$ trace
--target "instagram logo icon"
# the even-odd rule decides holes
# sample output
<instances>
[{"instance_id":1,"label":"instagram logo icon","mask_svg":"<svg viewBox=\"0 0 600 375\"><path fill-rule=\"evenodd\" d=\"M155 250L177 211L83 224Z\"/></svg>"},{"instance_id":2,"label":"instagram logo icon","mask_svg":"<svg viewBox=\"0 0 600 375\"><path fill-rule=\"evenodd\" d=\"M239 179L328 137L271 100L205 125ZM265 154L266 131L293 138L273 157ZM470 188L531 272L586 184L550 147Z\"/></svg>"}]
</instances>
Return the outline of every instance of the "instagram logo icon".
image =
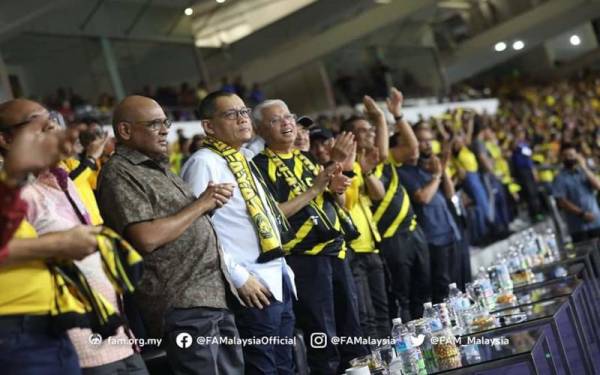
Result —
<instances>
[{"instance_id":1,"label":"instagram logo icon","mask_svg":"<svg viewBox=\"0 0 600 375\"><path fill-rule=\"evenodd\" d=\"M325 348L327 343L327 337L325 333L319 332L315 332L311 334L310 339L310 346L315 349L318 349Z\"/></svg>"}]
</instances>

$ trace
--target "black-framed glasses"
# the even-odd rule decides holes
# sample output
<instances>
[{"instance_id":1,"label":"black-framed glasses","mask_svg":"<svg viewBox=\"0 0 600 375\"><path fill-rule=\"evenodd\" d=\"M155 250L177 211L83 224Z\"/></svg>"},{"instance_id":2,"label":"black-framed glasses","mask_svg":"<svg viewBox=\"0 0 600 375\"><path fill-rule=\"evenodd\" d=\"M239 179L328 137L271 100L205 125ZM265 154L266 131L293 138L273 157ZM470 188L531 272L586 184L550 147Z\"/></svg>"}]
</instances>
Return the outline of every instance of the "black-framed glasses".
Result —
<instances>
[{"instance_id":1,"label":"black-framed glasses","mask_svg":"<svg viewBox=\"0 0 600 375\"><path fill-rule=\"evenodd\" d=\"M240 117L245 118L249 118L252 111L252 109L248 107L247 107L237 110L233 109L221 113L220 116L228 120L236 120Z\"/></svg>"},{"instance_id":2,"label":"black-framed glasses","mask_svg":"<svg viewBox=\"0 0 600 375\"><path fill-rule=\"evenodd\" d=\"M15 124L9 125L4 125L0 124L0 131L5 132L14 130L20 127L24 126L33 122L43 121L47 121L56 124L59 128L66 129L66 123L63 117L59 112L54 111L50 111L45 115L35 115L24 121Z\"/></svg>"},{"instance_id":3,"label":"black-framed glasses","mask_svg":"<svg viewBox=\"0 0 600 375\"><path fill-rule=\"evenodd\" d=\"M132 122L134 124L142 125L154 132L159 132L163 126L168 130L171 128L172 124L171 120L167 118L163 119L158 119L146 121L142 121Z\"/></svg>"},{"instance_id":4,"label":"black-framed glasses","mask_svg":"<svg viewBox=\"0 0 600 375\"><path fill-rule=\"evenodd\" d=\"M276 125L280 125L284 122L291 122L295 123L297 119L298 118L296 114L293 114L289 113L291 114L286 114L282 116L276 116L272 118L268 123L272 126Z\"/></svg>"}]
</instances>

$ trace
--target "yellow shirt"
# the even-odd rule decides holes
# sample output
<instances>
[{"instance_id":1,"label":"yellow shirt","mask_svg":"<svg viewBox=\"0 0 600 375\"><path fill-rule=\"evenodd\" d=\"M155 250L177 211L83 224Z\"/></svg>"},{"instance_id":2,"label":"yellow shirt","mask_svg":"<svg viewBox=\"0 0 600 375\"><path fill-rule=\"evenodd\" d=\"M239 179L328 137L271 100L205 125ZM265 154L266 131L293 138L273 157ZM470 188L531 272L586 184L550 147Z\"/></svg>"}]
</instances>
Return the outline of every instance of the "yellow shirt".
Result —
<instances>
[{"instance_id":1,"label":"yellow shirt","mask_svg":"<svg viewBox=\"0 0 600 375\"><path fill-rule=\"evenodd\" d=\"M42 260L36 260L15 265L5 266L0 266L0 284L2 288L0 295L0 315L24 314L35 315L49 314L51 310L54 294L55 296L51 274ZM27 221L22 221L13 238L24 239L38 237L35 230Z\"/></svg>"},{"instance_id":2,"label":"yellow shirt","mask_svg":"<svg viewBox=\"0 0 600 375\"><path fill-rule=\"evenodd\" d=\"M435 155L439 155L441 152L441 143L437 140L432 140L431 144L432 148L432 153Z\"/></svg>"},{"instance_id":3,"label":"yellow shirt","mask_svg":"<svg viewBox=\"0 0 600 375\"><path fill-rule=\"evenodd\" d=\"M463 147L460 151L458 155L457 160L458 165L468 172L478 172L478 163L475 154L466 147Z\"/></svg>"},{"instance_id":4,"label":"yellow shirt","mask_svg":"<svg viewBox=\"0 0 600 375\"><path fill-rule=\"evenodd\" d=\"M354 163L353 170L355 174L351 185L346 192L346 200L345 204L356 227L360 233L360 236L351 242L351 246L354 251L358 253L370 253L377 252L376 247L376 241L380 240L379 234L374 222L371 210L371 202L369 198L365 193L361 193L361 190L364 190L365 181L362 175L362 169L358 163Z\"/></svg>"},{"instance_id":5,"label":"yellow shirt","mask_svg":"<svg viewBox=\"0 0 600 375\"><path fill-rule=\"evenodd\" d=\"M183 154L179 152L174 152L169 155L169 159L170 169L174 174L179 175L181 170L183 157Z\"/></svg>"},{"instance_id":6,"label":"yellow shirt","mask_svg":"<svg viewBox=\"0 0 600 375\"><path fill-rule=\"evenodd\" d=\"M538 176L541 182L548 183L552 183L554 179L554 171L549 167L545 165L547 160L543 154L539 153L535 153L532 157L532 160L542 165L538 171Z\"/></svg>"}]
</instances>

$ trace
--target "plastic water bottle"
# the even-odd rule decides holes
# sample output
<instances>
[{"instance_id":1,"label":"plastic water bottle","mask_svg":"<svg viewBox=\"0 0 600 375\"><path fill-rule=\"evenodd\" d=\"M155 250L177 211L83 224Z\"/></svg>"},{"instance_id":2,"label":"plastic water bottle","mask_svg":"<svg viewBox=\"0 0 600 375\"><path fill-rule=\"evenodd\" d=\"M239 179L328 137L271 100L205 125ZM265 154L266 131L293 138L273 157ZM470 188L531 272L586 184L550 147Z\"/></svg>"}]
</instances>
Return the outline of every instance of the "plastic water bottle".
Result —
<instances>
[{"instance_id":1,"label":"plastic water bottle","mask_svg":"<svg viewBox=\"0 0 600 375\"><path fill-rule=\"evenodd\" d=\"M432 303L431 302L427 302L423 305L424 307L423 318L428 320L430 327L431 332L435 332L443 328L440 320L439 319L437 312L433 307Z\"/></svg>"},{"instance_id":2,"label":"plastic water bottle","mask_svg":"<svg viewBox=\"0 0 600 375\"><path fill-rule=\"evenodd\" d=\"M390 364L388 370L389 375L403 375L403 364L402 360L398 357L395 357Z\"/></svg>"},{"instance_id":3,"label":"plastic water bottle","mask_svg":"<svg viewBox=\"0 0 600 375\"><path fill-rule=\"evenodd\" d=\"M436 310L438 315L438 318L444 328L449 328L451 331L452 327L452 322L450 312L446 303L440 303L433 306Z\"/></svg>"},{"instance_id":4,"label":"plastic water bottle","mask_svg":"<svg viewBox=\"0 0 600 375\"><path fill-rule=\"evenodd\" d=\"M462 293L457 287L456 283L450 283L449 288L448 304L447 306L450 313L451 322L454 332L460 333L462 330L460 316L463 307L462 298Z\"/></svg>"},{"instance_id":5,"label":"plastic water bottle","mask_svg":"<svg viewBox=\"0 0 600 375\"><path fill-rule=\"evenodd\" d=\"M437 364L432 344L432 340L431 327L429 322L427 318L416 320L414 324L417 337L423 337L422 343L419 347L424 359L427 372L429 374L437 372Z\"/></svg>"},{"instance_id":6,"label":"plastic water bottle","mask_svg":"<svg viewBox=\"0 0 600 375\"><path fill-rule=\"evenodd\" d=\"M473 284L479 284L481 288L482 294L478 301L480 305L491 311L495 309L496 302L496 298L494 294L494 290L492 284L484 267L480 267L478 277Z\"/></svg>"},{"instance_id":7,"label":"plastic water bottle","mask_svg":"<svg viewBox=\"0 0 600 375\"><path fill-rule=\"evenodd\" d=\"M412 336L407 327L402 324L401 318L395 318L393 321L392 336L395 341L395 347L397 355L402 361L402 370L405 375L416 375L427 374L424 361L420 350L412 345Z\"/></svg>"}]
</instances>

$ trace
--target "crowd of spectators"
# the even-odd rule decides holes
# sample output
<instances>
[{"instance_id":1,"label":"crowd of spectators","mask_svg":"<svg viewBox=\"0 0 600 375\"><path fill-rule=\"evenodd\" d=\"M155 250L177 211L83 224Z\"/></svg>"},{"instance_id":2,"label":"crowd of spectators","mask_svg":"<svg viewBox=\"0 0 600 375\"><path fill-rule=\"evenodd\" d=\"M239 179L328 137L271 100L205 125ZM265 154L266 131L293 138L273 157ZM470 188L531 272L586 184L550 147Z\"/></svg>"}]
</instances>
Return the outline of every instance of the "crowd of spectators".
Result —
<instances>
[{"instance_id":1,"label":"crowd of spectators","mask_svg":"<svg viewBox=\"0 0 600 375\"><path fill-rule=\"evenodd\" d=\"M107 137L98 118L76 112L85 102L70 90L60 90L48 105L55 113L32 101L16 100L0 104L0 151L5 161L0 178L3 205L0 214L0 260L11 267L0 269L0 279L13 293L0 298L0 338L15 334L30 335L11 344L18 358L0 357L10 371L24 366L34 369L46 347L61 348L61 360L43 358L58 373L77 373L80 367L87 371L148 373L140 355L128 345L92 347L91 333L118 338L162 337L171 370L176 373L267 373L271 371L294 372L291 346L255 343L244 346L204 345L193 341L190 351L182 351L182 332L215 337L277 337L291 339L297 327L309 338L313 333L381 338L390 336L390 318L400 316L405 321L422 317L424 301L443 302L452 282L462 290L471 279L470 250L508 236L517 217L540 222L553 210L554 199L565 217L573 241L600 236L600 210L596 193L600 190L600 77L584 76L547 84L505 82L493 89L501 102L497 113L478 113L463 107L410 124L403 118L403 93L391 87L384 100L394 121L388 124L384 112L368 94L361 97L364 110L349 117L297 117L283 100L265 100L257 86L248 91L241 79L221 81L220 90L209 93L206 85L141 90L143 95L129 96L112 109L114 138ZM333 345L327 341L323 348L307 347L307 361L312 373L339 373L352 359L368 353L363 344ZM166 138L172 123L164 110L177 105L169 116L185 120L187 108L202 120L205 135L187 139L181 131L176 142L169 146ZM123 239L127 240L144 255L145 272L125 313L120 298L129 289L137 254ZM129 255L107 266L105 241L98 235L110 238ZM94 323L60 315L79 303L91 306L68 316L92 312ZM49 288L53 281L58 291L65 282L74 295L57 298ZM47 328L58 316L68 334L56 335ZM131 325L123 327L116 315L127 314ZM102 223L116 232L89 228ZM103 107L111 108L111 98L103 96ZM59 113L65 121L67 129L59 130ZM40 242L46 246L42 256L35 252ZM35 294L39 300L15 304ZM28 291L15 287L29 280Z\"/></svg>"},{"instance_id":2,"label":"crowd of spectators","mask_svg":"<svg viewBox=\"0 0 600 375\"><path fill-rule=\"evenodd\" d=\"M184 82L178 87L170 85L165 85L154 88L148 85L132 93L152 98L162 105L169 116L173 121L189 121L198 119L197 107L201 100L211 91L218 89L227 92L235 93L252 105L256 105L265 99L264 94L259 84L255 83L249 88L239 75L232 83L229 77L223 77L219 84L209 85L204 81L199 81L195 87L188 82ZM114 96L102 92L95 102L79 95L71 88L58 88L55 93L41 99L47 108L59 112L69 123L85 117L93 117L105 124L110 123L113 109L117 103Z\"/></svg>"}]
</instances>

